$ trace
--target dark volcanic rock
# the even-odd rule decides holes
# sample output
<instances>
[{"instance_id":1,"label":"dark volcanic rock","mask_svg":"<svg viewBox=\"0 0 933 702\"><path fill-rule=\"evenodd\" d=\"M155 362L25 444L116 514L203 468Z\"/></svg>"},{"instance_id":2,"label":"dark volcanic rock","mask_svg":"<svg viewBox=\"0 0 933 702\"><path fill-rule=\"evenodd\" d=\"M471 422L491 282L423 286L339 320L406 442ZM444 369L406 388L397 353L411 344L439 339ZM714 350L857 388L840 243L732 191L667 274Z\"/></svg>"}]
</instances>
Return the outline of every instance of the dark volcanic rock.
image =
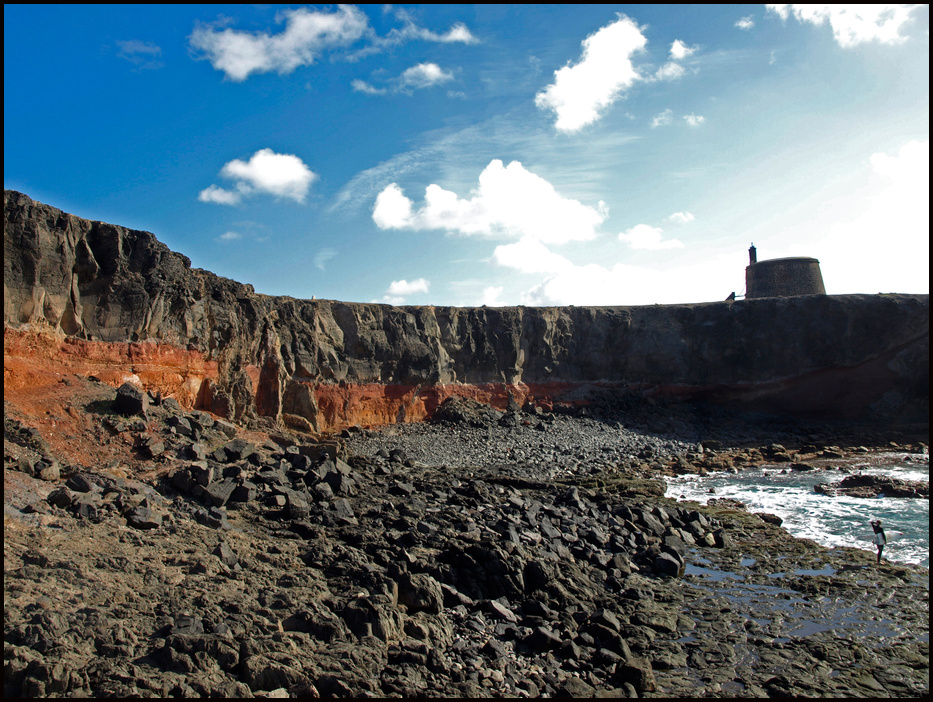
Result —
<instances>
[{"instance_id":1,"label":"dark volcanic rock","mask_svg":"<svg viewBox=\"0 0 933 702\"><path fill-rule=\"evenodd\" d=\"M574 408L623 391L638 396L645 387L658 397L707 398L747 408L825 417L924 422L929 412L929 295L800 296L699 304L629 307L508 308L397 307L265 296L244 285L190 267L190 261L159 242L153 234L76 217L7 189L4 204L4 320L10 326L42 323L67 335L96 342L161 343L188 350L217 365L216 376L189 376L202 385L192 398L217 414L243 420L298 418L317 431L359 424L384 424L428 418L451 395L471 395L499 409L485 413L467 403L443 410L454 421L484 425L507 409L510 428L521 428L517 408L539 398L555 408ZM371 402L369 386L394 388ZM793 345L763 343L763 339L796 339ZM771 460L785 459L787 452L771 451ZM342 416L337 406L358 414Z\"/></svg>"},{"instance_id":2,"label":"dark volcanic rock","mask_svg":"<svg viewBox=\"0 0 933 702\"><path fill-rule=\"evenodd\" d=\"M831 496L843 495L847 496L873 499L883 495L887 497L914 498L929 498L929 482L911 481L884 476L870 475L852 475L835 484L829 484L819 483L814 486L814 491Z\"/></svg>"},{"instance_id":3,"label":"dark volcanic rock","mask_svg":"<svg viewBox=\"0 0 933 702\"><path fill-rule=\"evenodd\" d=\"M146 415L149 407L149 399L148 394L144 392L137 387L127 382L119 387L113 405L114 411L125 416Z\"/></svg>"}]
</instances>

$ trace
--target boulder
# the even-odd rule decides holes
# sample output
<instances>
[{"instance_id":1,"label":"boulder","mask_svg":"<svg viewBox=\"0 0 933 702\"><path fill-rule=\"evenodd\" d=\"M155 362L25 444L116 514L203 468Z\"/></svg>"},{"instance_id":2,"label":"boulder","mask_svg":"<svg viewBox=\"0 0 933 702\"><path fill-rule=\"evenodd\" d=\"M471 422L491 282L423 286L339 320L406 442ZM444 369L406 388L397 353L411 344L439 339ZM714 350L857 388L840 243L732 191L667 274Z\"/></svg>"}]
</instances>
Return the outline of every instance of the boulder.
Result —
<instances>
[{"instance_id":1,"label":"boulder","mask_svg":"<svg viewBox=\"0 0 933 702\"><path fill-rule=\"evenodd\" d=\"M113 405L114 411L121 415L126 416L142 415L146 417L149 407L149 395L133 384L126 382L118 388Z\"/></svg>"}]
</instances>

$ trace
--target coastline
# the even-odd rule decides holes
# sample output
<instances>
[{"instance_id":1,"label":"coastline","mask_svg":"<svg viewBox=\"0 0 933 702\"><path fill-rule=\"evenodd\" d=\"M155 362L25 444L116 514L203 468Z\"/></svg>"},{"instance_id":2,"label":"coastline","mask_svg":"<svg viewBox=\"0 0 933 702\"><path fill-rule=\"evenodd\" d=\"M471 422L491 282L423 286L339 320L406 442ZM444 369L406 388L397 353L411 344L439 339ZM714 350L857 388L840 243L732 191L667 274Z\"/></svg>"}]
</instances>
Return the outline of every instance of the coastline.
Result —
<instances>
[{"instance_id":1,"label":"coastline","mask_svg":"<svg viewBox=\"0 0 933 702\"><path fill-rule=\"evenodd\" d=\"M876 567L873 554L855 549L827 549L748 512L664 499L663 474L747 462L796 436L797 429L711 416L720 434L703 445L648 430L660 408L588 417L468 408L455 421L351 431L325 443L244 429L167 403L150 407L146 421L114 415L112 388L74 375L65 388L73 399L50 415L81 422L72 451L111 457L90 467L59 450L56 478L50 474L48 445L10 401L5 412L5 691L8 696L351 696L355 697L626 696L631 697L924 696L929 688L929 577L927 568L889 563ZM750 431L769 440L738 446ZM189 455L199 443L205 459Z\"/></svg>"}]
</instances>

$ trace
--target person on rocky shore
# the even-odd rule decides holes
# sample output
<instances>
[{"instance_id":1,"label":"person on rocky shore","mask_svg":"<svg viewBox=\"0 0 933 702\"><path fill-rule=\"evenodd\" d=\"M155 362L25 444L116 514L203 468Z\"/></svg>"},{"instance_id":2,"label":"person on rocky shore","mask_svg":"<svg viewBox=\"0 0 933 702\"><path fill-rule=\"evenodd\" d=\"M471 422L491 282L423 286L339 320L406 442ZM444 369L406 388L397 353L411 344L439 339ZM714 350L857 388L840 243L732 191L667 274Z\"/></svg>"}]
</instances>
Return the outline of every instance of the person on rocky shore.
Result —
<instances>
[{"instance_id":1,"label":"person on rocky shore","mask_svg":"<svg viewBox=\"0 0 933 702\"><path fill-rule=\"evenodd\" d=\"M878 564L880 564L883 550L886 543L886 536L880 520L874 520L870 522L874 532L874 542L878 548L877 559Z\"/></svg>"}]
</instances>

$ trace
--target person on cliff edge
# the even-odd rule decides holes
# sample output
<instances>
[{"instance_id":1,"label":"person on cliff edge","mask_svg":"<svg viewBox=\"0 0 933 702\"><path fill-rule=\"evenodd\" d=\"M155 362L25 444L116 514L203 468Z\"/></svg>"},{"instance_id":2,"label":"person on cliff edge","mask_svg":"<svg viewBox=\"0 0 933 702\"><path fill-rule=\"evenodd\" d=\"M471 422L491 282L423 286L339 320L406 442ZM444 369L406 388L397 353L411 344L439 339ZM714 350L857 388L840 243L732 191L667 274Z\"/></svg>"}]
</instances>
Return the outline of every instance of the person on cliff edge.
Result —
<instances>
[{"instance_id":1,"label":"person on cliff edge","mask_svg":"<svg viewBox=\"0 0 933 702\"><path fill-rule=\"evenodd\" d=\"M873 540L876 545L878 550L877 555L877 561L880 565L883 550L886 543L886 536L880 520L875 520L870 522L874 532L874 538Z\"/></svg>"}]
</instances>

